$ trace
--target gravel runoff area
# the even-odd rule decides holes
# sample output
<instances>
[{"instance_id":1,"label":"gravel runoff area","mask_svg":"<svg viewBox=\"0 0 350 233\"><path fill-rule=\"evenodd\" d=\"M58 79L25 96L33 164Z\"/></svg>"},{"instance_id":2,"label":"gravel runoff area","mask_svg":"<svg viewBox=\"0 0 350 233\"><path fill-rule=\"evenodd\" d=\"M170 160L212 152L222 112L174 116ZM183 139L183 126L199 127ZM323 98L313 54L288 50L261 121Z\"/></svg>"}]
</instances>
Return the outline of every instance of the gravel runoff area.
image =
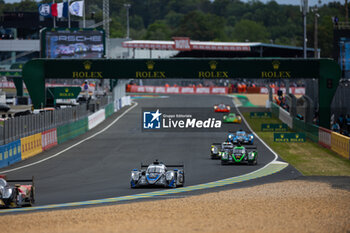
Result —
<instances>
[{"instance_id":1,"label":"gravel runoff area","mask_svg":"<svg viewBox=\"0 0 350 233\"><path fill-rule=\"evenodd\" d=\"M234 232L350 232L350 180L347 176L340 182L331 185L322 178L318 179L311 179L307 178L267 184L239 189L235 189L185 197L159 200L76 209L51 211L22 214L2 215L0 219L2 223L1 232L73 232L77 233L98 232Z\"/></svg>"}]
</instances>

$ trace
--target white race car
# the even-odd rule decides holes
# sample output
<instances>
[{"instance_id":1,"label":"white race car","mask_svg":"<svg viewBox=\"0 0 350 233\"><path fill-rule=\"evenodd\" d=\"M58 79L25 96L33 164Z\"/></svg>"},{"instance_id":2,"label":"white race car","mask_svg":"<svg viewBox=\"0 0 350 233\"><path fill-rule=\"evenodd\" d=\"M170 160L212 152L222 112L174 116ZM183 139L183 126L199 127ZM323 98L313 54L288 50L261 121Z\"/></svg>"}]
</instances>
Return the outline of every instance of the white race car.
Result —
<instances>
[{"instance_id":1,"label":"white race car","mask_svg":"<svg viewBox=\"0 0 350 233\"><path fill-rule=\"evenodd\" d=\"M130 184L131 188L146 186L170 187L173 188L180 187L184 186L184 165L165 165L157 160L149 165L145 165L141 164L141 170L136 169L132 170L131 175L131 179ZM169 170L168 168L172 167L175 169ZM145 171L144 168L148 168Z\"/></svg>"}]
</instances>

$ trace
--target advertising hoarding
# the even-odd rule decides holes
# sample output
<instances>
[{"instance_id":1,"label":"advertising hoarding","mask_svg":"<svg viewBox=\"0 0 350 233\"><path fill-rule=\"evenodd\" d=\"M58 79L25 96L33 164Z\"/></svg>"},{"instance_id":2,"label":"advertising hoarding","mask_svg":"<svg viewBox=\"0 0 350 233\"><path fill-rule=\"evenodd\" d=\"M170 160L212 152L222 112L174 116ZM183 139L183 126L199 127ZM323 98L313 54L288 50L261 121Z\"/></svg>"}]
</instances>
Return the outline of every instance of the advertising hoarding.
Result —
<instances>
[{"instance_id":1,"label":"advertising hoarding","mask_svg":"<svg viewBox=\"0 0 350 233\"><path fill-rule=\"evenodd\" d=\"M44 29L41 33L41 54L42 58L53 58L72 59L76 58L81 59L89 59L104 58L105 52L105 38L103 30L89 29L74 29L61 28L57 29Z\"/></svg>"}]
</instances>

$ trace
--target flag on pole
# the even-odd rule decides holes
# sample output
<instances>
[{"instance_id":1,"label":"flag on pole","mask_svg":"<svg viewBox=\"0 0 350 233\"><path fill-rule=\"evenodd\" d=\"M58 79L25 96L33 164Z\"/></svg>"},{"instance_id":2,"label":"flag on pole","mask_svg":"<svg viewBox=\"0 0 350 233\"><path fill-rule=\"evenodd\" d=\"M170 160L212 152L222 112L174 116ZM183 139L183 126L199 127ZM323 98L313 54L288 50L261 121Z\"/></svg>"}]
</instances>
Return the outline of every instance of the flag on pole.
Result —
<instances>
[{"instance_id":1,"label":"flag on pole","mask_svg":"<svg viewBox=\"0 0 350 233\"><path fill-rule=\"evenodd\" d=\"M50 4L46 4L47 3L43 4L39 4L38 11L39 9L39 14L44 17L51 17L51 9Z\"/></svg>"},{"instance_id":2,"label":"flag on pole","mask_svg":"<svg viewBox=\"0 0 350 233\"><path fill-rule=\"evenodd\" d=\"M55 17L59 16L58 15L57 8L57 3L52 3L51 6L51 15Z\"/></svg>"},{"instance_id":3,"label":"flag on pole","mask_svg":"<svg viewBox=\"0 0 350 233\"><path fill-rule=\"evenodd\" d=\"M63 3L57 3L57 16L58 18L62 18L63 16Z\"/></svg>"},{"instance_id":4,"label":"flag on pole","mask_svg":"<svg viewBox=\"0 0 350 233\"><path fill-rule=\"evenodd\" d=\"M82 17L83 15L83 11L84 1L76 1L72 3L71 3L69 7L69 11L71 15L79 16Z\"/></svg>"},{"instance_id":5,"label":"flag on pole","mask_svg":"<svg viewBox=\"0 0 350 233\"><path fill-rule=\"evenodd\" d=\"M68 2L64 2L63 5L62 16L68 18Z\"/></svg>"}]
</instances>

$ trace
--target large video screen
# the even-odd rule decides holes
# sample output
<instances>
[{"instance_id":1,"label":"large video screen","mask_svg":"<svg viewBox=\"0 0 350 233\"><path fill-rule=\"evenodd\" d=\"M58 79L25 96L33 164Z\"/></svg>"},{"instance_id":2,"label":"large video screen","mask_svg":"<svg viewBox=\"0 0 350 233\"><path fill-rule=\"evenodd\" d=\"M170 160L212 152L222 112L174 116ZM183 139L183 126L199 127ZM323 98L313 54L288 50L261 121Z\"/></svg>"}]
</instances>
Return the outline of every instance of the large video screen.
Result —
<instances>
[{"instance_id":1,"label":"large video screen","mask_svg":"<svg viewBox=\"0 0 350 233\"><path fill-rule=\"evenodd\" d=\"M339 41L339 63L344 75L344 78L350 78L350 38L341 37Z\"/></svg>"},{"instance_id":2,"label":"large video screen","mask_svg":"<svg viewBox=\"0 0 350 233\"><path fill-rule=\"evenodd\" d=\"M42 52L43 57L48 58L55 58L70 59L77 58L82 59L103 58L105 53L104 40L104 34L103 30L46 30L42 35L42 39L44 39L43 45Z\"/></svg>"}]
</instances>

